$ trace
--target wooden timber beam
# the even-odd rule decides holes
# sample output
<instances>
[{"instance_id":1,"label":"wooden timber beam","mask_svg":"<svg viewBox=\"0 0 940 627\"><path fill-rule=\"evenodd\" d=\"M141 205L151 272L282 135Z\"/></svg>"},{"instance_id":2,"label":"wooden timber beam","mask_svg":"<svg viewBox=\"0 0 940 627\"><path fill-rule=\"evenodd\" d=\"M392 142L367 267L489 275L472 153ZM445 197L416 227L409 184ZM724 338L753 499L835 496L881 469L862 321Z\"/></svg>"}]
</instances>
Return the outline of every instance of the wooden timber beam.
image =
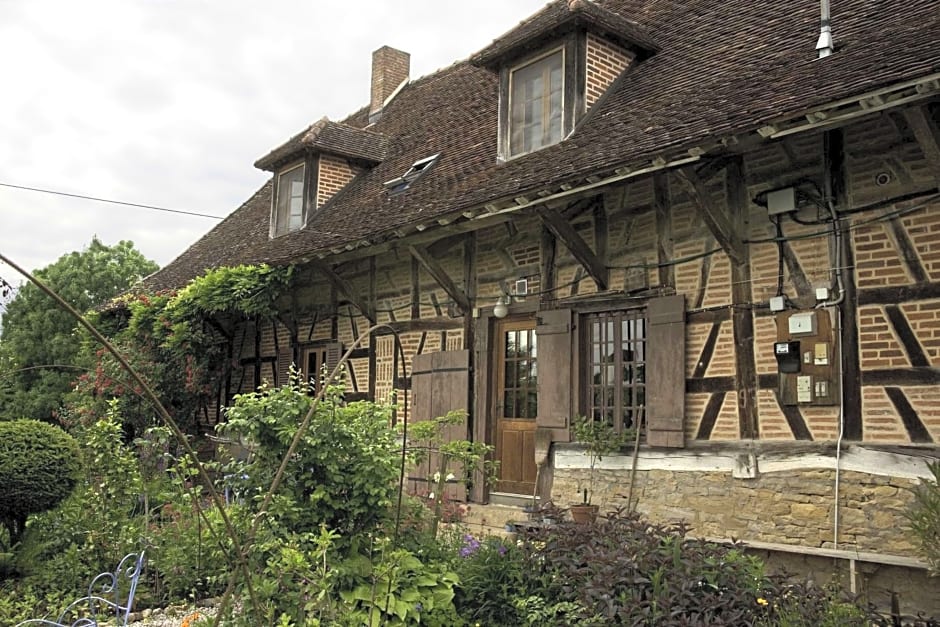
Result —
<instances>
[{"instance_id":1,"label":"wooden timber beam","mask_svg":"<svg viewBox=\"0 0 940 627\"><path fill-rule=\"evenodd\" d=\"M744 263L733 263L731 269L733 310L732 319L735 348L735 385L739 422L739 431L741 439L755 439L759 437L757 394L758 377L754 352L754 327L752 309L751 273L748 261L749 251L747 246L743 244L741 252L744 257ZM746 233L749 219L750 201L747 190L743 157L737 156L727 161L725 188L727 192L727 204L735 233Z\"/></svg>"},{"instance_id":2,"label":"wooden timber beam","mask_svg":"<svg viewBox=\"0 0 940 627\"><path fill-rule=\"evenodd\" d=\"M400 333L444 331L461 329L465 323L460 319L441 316L440 317L398 321L390 322L381 327L376 330L375 335L380 336L392 334L394 332Z\"/></svg>"},{"instance_id":3,"label":"wooden timber beam","mask_svg":"<svg viewBox=\"0 0 940 627\"><path fill-rule=\"evenodd\" d=\"M572 254L585 269L594 281L599 291L607 291L609 284L609 270L599 257L595 254L567 220L556 212L546 207L536 207L536 213L544 225L555 237L563 242Z\"/></svg>"},{"instance_id":4,"label":"wooden timber beam","mask_svg":"<svg viewBox=\"0 0 940 627\"><path fill-rule=\"evenodd\" d=\"M675 266L671 263L674 258L674 253L671 206L668 176L667 172L661 171L653 174L654 206L656 220L659 285L665 287L675 287L676 282L675 275Z\"/></svg>"},{"instance_id":5,"label":"wooden timber beam","mask_svg":"<svg viewBox=\"0 0 940 627\"><path fill-rule=\"evenodd\" d=\"M705 223L719 244L729 257L733 264L741 265L746 263L747 259L742 240L736 231L728 214L712 202L706 185L699 175L692 169L676 169L677 175L685 185L693 203L700 213Z\"/></svg>"},{"instance_id":6,"label":"wooden timber beam","mask_svg":"<svg viewBox=\"0 0 940 627\"><path fill-rule=\"evenodd\" d=\"M455 283L433 256L428 252L426 248L415 245L409 245L408 249L412 255L456 304L460 309L462 313L467 313L471 311L471 306L469 298Z\"/></svg>"},{"instance_id":7,"label":"wooden timber beam","mask_svg":"<svg viewBox=\"0 0 940 627\"><path fill-rule=\"evenodd\" d=\"M927 162L934 174L934 179L940 181L940 123L937 119L937 115L932 115L930 110L925 106L908 108L904 110L905 119L912 130Z\"/></svg>"},{"instance_id":8,"label":"wooden timber beam","mask_svg":"<svg viewBox=\"0 0 940 627\"><path fill-rule=\"evenodd\" d=\"M359 296L349 282L335 272L329 265L319 262L312 262L312 266L328 280L335 290L339 292L369 320L373 325L376 321L376 314L366 301Z\"/></svg>"}]
</instances>

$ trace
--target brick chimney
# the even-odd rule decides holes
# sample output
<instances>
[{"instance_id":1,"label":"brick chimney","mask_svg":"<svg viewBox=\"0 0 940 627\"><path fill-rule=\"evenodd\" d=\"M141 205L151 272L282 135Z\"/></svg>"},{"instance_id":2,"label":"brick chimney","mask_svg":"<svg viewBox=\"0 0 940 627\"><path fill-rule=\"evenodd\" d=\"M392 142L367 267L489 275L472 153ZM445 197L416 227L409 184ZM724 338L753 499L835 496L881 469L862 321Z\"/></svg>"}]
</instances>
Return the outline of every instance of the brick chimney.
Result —
<instances>
[{"instance_id":1,"label":"brick chimney","mask_svg":"<svg viewBox=\"0 0 940 627\"><path fill-rule=\"evenodd\" d=\"M376 121L381 117L383 108L387 101L409 77L410 67L410 54L387 46L383 46L372 53L371 99L369 117L370 123Z\"/></svg>"}]
</instances>

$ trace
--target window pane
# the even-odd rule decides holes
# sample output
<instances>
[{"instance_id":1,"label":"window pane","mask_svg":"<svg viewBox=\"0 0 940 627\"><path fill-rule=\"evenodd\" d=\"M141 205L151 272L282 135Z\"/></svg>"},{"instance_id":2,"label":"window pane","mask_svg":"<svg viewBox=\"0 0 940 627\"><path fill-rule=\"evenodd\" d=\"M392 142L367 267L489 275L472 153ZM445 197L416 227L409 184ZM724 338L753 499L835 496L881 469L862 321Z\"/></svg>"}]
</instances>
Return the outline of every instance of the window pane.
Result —
<instances>
[{"instance_id":1,"label":"window pane","mask_svg":"<svg viewBox=\"0 0 940 627\"><path fill-rule=\"evenodd\" d=\"M513 155L534 150L560 141L562 135L563 81L562 52L559 51L513 71L510 78L510 154Z\"/></svg>"},{"instance_id":2,"label":"window pane","mask_svg":"<svg viewBox=\"0 0 940 627\"><path fill-rule=\"evenodd\" d=\"M605 420L619 429L641 426L644 414L645 396L645 321L641 309L586 315L587 340L589 347L585 372L590 379L584 383L589 395L586 399L588 414L598 420Z\"/></svg>"},{"instance_id":3,"label":"window pane","mask_svg":"<svg viewBox=\"0 0 940 627\"><path fill-rule=\"evenodd\" d=\"M303 227L304 175L305 168L302 164L280 174L278 178L277 203L275 214L275 235L280 235Z\"/></svg>"}]
</instances>

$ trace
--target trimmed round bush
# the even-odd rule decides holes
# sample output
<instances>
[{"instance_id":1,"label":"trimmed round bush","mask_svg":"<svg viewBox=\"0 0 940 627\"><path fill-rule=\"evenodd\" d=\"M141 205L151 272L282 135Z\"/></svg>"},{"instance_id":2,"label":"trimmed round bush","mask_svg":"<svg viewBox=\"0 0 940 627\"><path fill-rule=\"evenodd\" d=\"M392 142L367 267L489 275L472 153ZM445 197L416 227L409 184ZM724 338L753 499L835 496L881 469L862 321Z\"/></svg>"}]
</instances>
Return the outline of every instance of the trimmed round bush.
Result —
<instances>
[{"instance_id":1,"label":"trimmed round bush","mask_svg":"<svg viewBox=\"0 0 940 627\"><path fill-rule=\"evenodd\" d=\"M28 516L54 508L70 494L79 480L81 467L79 446L74 438L60 428L50 424L29 419L0 422L0 523L8 529L11 544L15 544L22 533Z\"/></svg>"}]
</instances>

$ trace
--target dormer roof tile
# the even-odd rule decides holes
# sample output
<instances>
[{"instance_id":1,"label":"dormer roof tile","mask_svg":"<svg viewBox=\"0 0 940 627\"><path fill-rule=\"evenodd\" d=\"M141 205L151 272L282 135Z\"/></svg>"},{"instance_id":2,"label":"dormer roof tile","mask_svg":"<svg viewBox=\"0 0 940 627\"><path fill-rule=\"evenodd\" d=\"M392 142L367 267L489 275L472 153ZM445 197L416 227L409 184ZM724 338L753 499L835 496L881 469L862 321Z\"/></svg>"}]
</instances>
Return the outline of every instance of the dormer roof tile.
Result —
<instances>
[{"instance_id":1,"label":"dormer roof tile","mask_svg":"<svg viewBox=\"0 0 940 627\"><path fill-rule=\"evenodd\" d=\"M658 51L659 47L641 25L588 0L556 0L496 40L471 58L472 64L493 69L522 55L527 51L541 47L544 43L578 28L586 28L634 52L642 59Z\"/></svg>"},{"instance_id":2,"label":"dormer roof tile","mask_svg":"<svg viewBox=\"0 0 940 627\"><path fill-rule=\"evenodd\" d=\"M387 137L379 133L341 123L333 122L324 117L303 131L255 162L255 167L269 171L274 171L280 166L302 154L317 152L328 153L371 165L379 164L384 160L388 145Z\"/></svg>"}]
</instances>

